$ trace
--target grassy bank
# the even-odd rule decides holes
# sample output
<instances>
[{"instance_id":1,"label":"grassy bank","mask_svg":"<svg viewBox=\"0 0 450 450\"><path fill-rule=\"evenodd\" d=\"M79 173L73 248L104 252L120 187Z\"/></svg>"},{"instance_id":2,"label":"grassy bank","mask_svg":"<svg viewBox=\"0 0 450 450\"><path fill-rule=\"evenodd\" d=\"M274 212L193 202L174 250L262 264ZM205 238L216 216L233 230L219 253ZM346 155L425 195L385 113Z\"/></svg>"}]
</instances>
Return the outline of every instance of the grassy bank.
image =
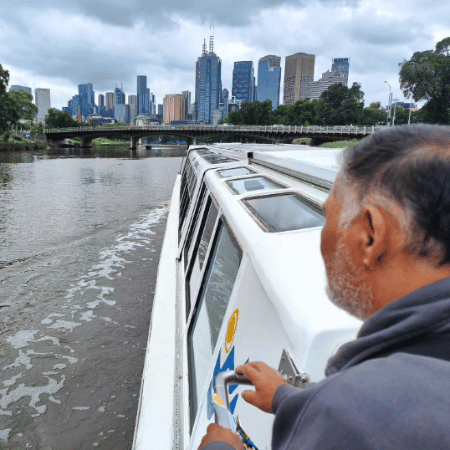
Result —
<instances>
[{"instance_id":1,"label":"grassy bank","mask_svg":"<svg viewBox=\"0 0 450 450\"><path fill-rule=\"evenodd\" d=\"M351 146L356 144L360 141L357 139L354 139L350 140L346 140L331 142L324 143L320 145L320 147L329 148L343 148ZM310 138L299 138L294 140L293 139L292 144L303 145L309 145L311 140Z\"/></svg>"},{"instance_id":2,"label":"grassy bank","mask_svg":"<svg viewBox=\"0 0 450 450\"><path fill-rule=\"evenodd\" d=\"M0 139L0 150L4 150L8 151L15 150L25 150L42 149L46 148L47 144L45 141L39 141L23 140L19 141L13 140L5 141Z\"/></svg>"},{"instance_id":3,"label":"grassy bank","mask_svg":"<svg viewBox=\"0 0 450 450\"><path fill-rule=\"evenodd\" d=\"M97 138L92 141L92 144L95 146L107 144L112 145L130 145L130 140L127 140L111 139L100 137L102 138Z\"/></svg>"},{"instance_id":4,"label":"grassy bank","mask_svg":"<svg viewBox=\"0 0 450 450\"><path fill-rule=\"evenodd\" d=\"M343 148L352 146L357 144L360 140L356 139L351 139L353 140L345 140L341 141L329 142L323 144L319 147L332 148Z\"/></svg>"}]
</instances>

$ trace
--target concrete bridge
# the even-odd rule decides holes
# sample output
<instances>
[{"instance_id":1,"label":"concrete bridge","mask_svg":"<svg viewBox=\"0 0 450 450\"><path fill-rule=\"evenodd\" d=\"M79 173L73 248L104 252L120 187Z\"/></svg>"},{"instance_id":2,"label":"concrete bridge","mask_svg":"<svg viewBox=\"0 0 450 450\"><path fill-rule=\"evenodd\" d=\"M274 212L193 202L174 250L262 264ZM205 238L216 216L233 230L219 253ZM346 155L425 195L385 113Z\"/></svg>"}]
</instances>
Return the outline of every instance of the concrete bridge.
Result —
<instances>
[{"instance_id":1,"label":"concrete bridge","mask_svg":"<svg viewBox=\"0 0 450 450\"><path fill-rule=\"evenodd\" d=\"M284 126L280 125L262 126L232 125L179 125L175 126L169 125L138 127L133 126L119 127L104 126L92 127L49 129L44 130L48 141L61 141L68 138L82 138L81 147L91 147L93 139L103 137L130 138L130 148L136 148L139 139L148 136L174 135L187 140L188 145L195 145L199 138L210 135L222 135L233 136L236 140L247 139L257 139L272 143L279 143L299 138L311 138L311 146L317 146L325 142L349 139L360 139L386 127L383 126Z\"/></svg>"}]
</instances>

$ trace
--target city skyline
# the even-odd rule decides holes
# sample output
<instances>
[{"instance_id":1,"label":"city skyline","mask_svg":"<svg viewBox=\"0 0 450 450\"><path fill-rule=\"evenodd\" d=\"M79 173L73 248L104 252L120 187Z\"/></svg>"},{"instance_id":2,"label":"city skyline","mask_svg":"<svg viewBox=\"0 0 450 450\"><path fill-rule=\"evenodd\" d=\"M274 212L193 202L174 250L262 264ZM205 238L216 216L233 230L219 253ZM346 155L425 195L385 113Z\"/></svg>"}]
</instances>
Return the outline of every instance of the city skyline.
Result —
<instances>
[{"instance_id":1,"label":"city skyline","mask_svg":"<svg viewBox=\"0 0 450 450\"><path fill-rule=\"evenodd\" d=\"M222 61L222 84L231 91L233 63L252 60L256 68L259 58L268 54L280 55L283 73L285 56L300 52L316 55L315 79L330 68L333 58L348 57L352 62L348 86L356 81L362 84L366 105L373 101L387 102L389 91L386 81L390 84L395 98L403 99L398 84L398 64L415 52L434 48L436 42L450 35L450 27L447 22L450 5L427 5L424 0L389 2L382 0L376 3L368 0L326 2L311 0L301 3L289 0L278 1L259 0L255 3L230 1L227 5L169 3L162 8L157 2L142 3L132 0L125 5L116 3L108 8L98 1L82 1L63 7L54 0L45 0L38 4L25 0L18 6L3 2L0 6L0 35L5 44L0 49L0 64L10 72L10 84L51 89L51 104L60 110L77 91L78 84L92 83L96 92L105 93L122 83L125 93L135 93L136 75L145 74L159 104L167 93L195 91L195 61L204 38L209 36L209 25L214 23L215 51Z\"/></svg>"}]
</instances>

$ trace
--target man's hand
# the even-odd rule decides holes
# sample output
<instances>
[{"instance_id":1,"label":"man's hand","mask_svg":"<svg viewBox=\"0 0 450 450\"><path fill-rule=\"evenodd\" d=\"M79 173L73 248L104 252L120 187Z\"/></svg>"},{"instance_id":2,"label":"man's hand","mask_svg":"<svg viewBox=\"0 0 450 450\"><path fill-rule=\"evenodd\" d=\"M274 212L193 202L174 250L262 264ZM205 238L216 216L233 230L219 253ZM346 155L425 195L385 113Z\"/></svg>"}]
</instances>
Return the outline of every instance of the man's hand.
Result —
<instances>
[{"instance_id":1,"label":"man's hand","mask_svg":"<svg viewBox=\"0 0 450 450\"><path fill-rule=\"evenodd\" d=\"M244 375L252 382L255 387L255 391L245 391L241 394L244 400L265 412L272 413L272 404L275 393L280 386L286 383L285 380L279 372L277 372L262 362L252 362L236 368L236 372Z\"/></svg>"},{"instance_id":2,"label":"man's hand","mask_svg":"<svg viewBox=\"0 0 450 450\"><path fill-rule=\"evenodd\" d=\"M244 446L237 434L228 429L224 428L217 424L210 424L207 429L207 434L203 438L198 449L200 450L206 445L213 442L221 441L226 443L230 445L237 450L245 450Z\"/></svg>"}]
</instances>

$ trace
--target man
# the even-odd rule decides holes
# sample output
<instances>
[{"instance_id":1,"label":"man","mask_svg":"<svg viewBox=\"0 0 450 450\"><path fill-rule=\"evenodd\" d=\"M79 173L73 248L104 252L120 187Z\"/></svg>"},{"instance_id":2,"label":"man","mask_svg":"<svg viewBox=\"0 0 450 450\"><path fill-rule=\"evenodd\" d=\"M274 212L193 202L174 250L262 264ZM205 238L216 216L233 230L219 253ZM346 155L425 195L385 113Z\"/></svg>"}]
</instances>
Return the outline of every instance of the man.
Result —
<instances>
[{"instance_id":1,"label":"man","mask_svg":"<svg viewBox=\"0 0 450 450\"><path fill-rule=\"evenodd\" d=\"M328 362L325 380L302 391L285 383L276 372L261 362L253 362L236 369L254 382L255 391L246 391L241 395L246 401L275 416L273 430L272 449L439 449L450 448L450 128L434 126L405 126L391 129L372 135L353 147L345 150L343 166L324 206L326 222L322 232L321 249L327 273L329 295L332 302L365 321L356 340L346 344ZM200 446L201 450L227 450L244 448L236 434L215 424L210 426Z\"/></svg>"}]
</instances>

